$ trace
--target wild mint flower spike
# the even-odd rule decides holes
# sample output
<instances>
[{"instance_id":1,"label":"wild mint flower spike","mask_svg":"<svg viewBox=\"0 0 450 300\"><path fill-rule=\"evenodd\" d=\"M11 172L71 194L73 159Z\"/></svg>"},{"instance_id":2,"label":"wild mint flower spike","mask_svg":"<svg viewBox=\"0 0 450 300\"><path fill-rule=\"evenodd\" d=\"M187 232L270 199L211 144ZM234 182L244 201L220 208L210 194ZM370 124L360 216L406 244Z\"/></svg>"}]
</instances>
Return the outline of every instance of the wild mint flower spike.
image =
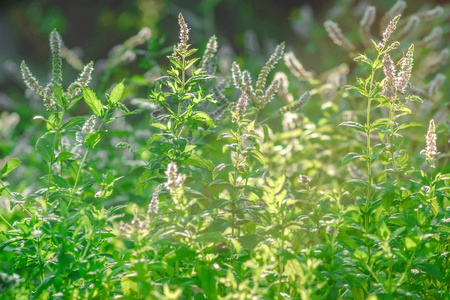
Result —
<instances>
[{"instance_id":1,"label":"wild mint flower spike","mask_svg":"<svg viewBox=\"0 0 450 300\"><path fill-rule=\"evenodd\" d=\"M245 85L243 80L242 77L242 73L239 65L237 62L233 62L232 65L231 71L233 83L234 87L241 90L245 89Z\"/></svg>"},{"instance_id":2,"label":"wild mint flower spike","mask_svg":"<svg viewBox=\"0 0 450 300\"><path fill-rule=\"evenodd\" d=\"M180 13L178 17L178 23L180 28L179 37L179 42L175 48L174 49L173 57L178 58L179 56L177 52L182 53L186 53L190 45L188 44L189 38L189 33L190 29L184 19L181 13Z\"/></svg>"},{"instance_id":3,"label":"wild mint flower spike","mask_svg":"<svg viewBox=\"0 0 450 300\"><path fill-rule=\"evenodd\" d=\"M236 118L238 118L244 113L245 113L248 107L249 101L249 97L247 93L243 92L242 93L239 99L236 104L235 110L236 116ZM235 120L234 120L232 121L237 121Z\"/></svg>"},{"instance_id":4,"label":"wild mint flower spike","mask_svg":"<svg viewBox=\"0 0 450 300\"><path fill-rule=\"evenodd\" d=\"M153 193L151 201L148 207L148 209L147 213L150 215L154 215L158 214L159 208L159 206L158 193L154 192L156 193Z\"/></svg>"},{"instance_id":5,"label":"wild mint flower spike","mask_svg":"<svg viewBox=\"0 0 450 300\"><path fill-rule=\"evenodd\" d=\"M75 97L81 93L82 91L82 87L87 87L89 84L92 78L92 73L94 69L93 66L94 64L95 63L91 62L85 66L84 67L77 80L71 84L70 85L67 90L65 94L65 98L71 99Z\"/></svg>"},{"instance_id":6,"label":"wild mint flower spike","mask_svg":"<svg viewBox=\"0 0 450 300\"><path fill-rule=\"evenodd\" d=\"M44 88L40 85L39 84L36 78L35 78L26 64L23 60L20 66L21 71L24 82L28 88L37 94L43 97L45 93L45 92Z\"/></svg>"},{"instance_id":7,"label":"wild mint flower spike","mask_svg":"<svg viewBox=\"0 0 450 300\"><path fill-rule=\"evenodd\" d=\"M52 83L57 85L61 85L62 83L62 61L61 57L62 41L61 37L55 28L51 33L50 36L50 45L52 56Z\"/></svg>"},{"instance_id":8,"label":"wild mint flower spike","mask_svg":"<svg viewBox=\"0 0 450 300\"><path fill-rule=\"evenodd\" d=\"M443 14L444 12L444 8L438 5L434 8L418 14L418 15L423 21L428 22L433 21Z\"/></svg>"},{"instance_id":9,"label":"wild mint flower spike","mask_svg":"<svg viewBox=\"0 0 450 300\"><path fill-rule=\"evenodd\" d=\"M401 16L400 14L398 15L390 21L389 25L387 26L382 35L382 40L378 45L378 46L380 49L380 50L385 48L386 44L389 39L391 35L395 30L398 22Z\"/></svg>"},{"instance_id":10,"label":"wild mint flower spike","mask_svg":"<svg viewBox=\"0 0 450 300\"><path fill-rule=\"evenodd\" d=\"M215 72L215 66L213 62L214 56L216 55L218 47L217 39L215 35L213 35L209 40L207 44L206 49L201 61L201 69L207 73L208 74L214 74Z\"/></svg>"},{"instance_id":11,"label":"wild mint flower spike","mask_svg":"<svg viewBox=\"0 0 450 300\"><path fill-rule=\"evenodd\" d=\"M386 98L390 100L394 100L397 96L396 79L396 68L394 63L391 57L388 53L386 53L383 58L382 63L383 61L383 71L385 78L383 81L382 91L381 92Z\"/></svg>"},{"instance_id":12,"label":"wild mint flower spike","mask_svg":"<svg viewBox=\"0 0 450 300\"><path fill-rule=\"evenodd\" d=\"M356 47L344 36L338 24L330 20L326 20L324 24L325 28L328 33L329 37L332 39L335 44L344 48L347 52L351 52L355 51Z\"/></svg>"},{"instance_id":13,"label":"wild mint flower spike","mask_svg":"<svg viewBox=\"0 0 450 300\"><path fill-rule=\"evenodd\" d=\"M375 20L376 12L376 8L373 6L368 6L365 11L363 17L360 22L360 31L362 35L363 41L366 46L370 46L372 44L371 41L371 36L370 32L373 24Z\"/></svg>"},{"instance_id":14,"label":"wild mint flower spike","mask_svg":"<svg viewBox=\"0 0 450 300\"><path fill-rule=\"evenodd\" d=\"M383 59L383 72L386 78L383 80L383 84L381 93L389 100L393 100L397 98L398 93L404 94L407 87L410 81L413 62L414 45L411 45L406 54L402 59L400 63L400 69L397 75L397 73L395 65L388 53L385 53Z\"/></svg>"},{"instance_id":15,"label":"wild mint flower spike","mask_svg":"<svg viewBox=\"0 0 450 300\"><path fill-rule=\"evenodd\" d=\"M91 133L95 132L96 118L95 114L94 116L93 114L84 124L81 131L78 131L76 134L76 141L81 144L83 144L86 136L90 133Z\"/></svg>"},{"instance_id":16,"label":"wild mint flower spike","mask_svg":"<svg viewBox=\"0 0 450 300\"><path fill-rule=\"evenodd\" d=\"M404 94L407 87L410 81L413 63L414 45L412 44L408 50L406 55L405 56L401 61L401 65L400 70L398 74L396 84L396 88L399 93Z\"/></svg>"},{"instance_id":17,"label":"wild mint flower spike","mask_svg":"<svg viewBox=\"0 0 450 300\"><path fill-rule=\"evenodd\" d=\"M433 119L431 119L429 125L429 126L426 137L426 147L419 153L425 156L427 160L430 165L430 167L435 168L435 164L434 160L437 155L441 153L439 152L438 152L436 144L437 136L435 132L435 124Z\"/></svg>"},{"instance_id":18,"label":"wild mint flower spike","mask_svg":"<svg viewBox=\"0 0 450 300\"><path fill-rule=\"evenodd\" d=\"M418 47L422 47L429 48L435 45L442 37L443 31L442 27L438 26L437 26L433 28L431 33L425 37L424 38L424 39L416 43L417 48Z\"/></svg>"},{"instance_id":19,"label":"wild mint flower spike","mask_svg":"<svg viewBox=\"0 0 450 300\"><path fill-rule=\"evenodd\" d=\"M393 5L389 11L387 11L380 22L380 32L382 32L394 17L399 15L403 13L403 12L406 7L406 2L402 0L399 0Z\"/></svg>"},{"instance_id":20,"label":"wild mint flower spike","mask_svg":"<svg viewBox=\"0 0 450 300\"><path fill-rule=\"evenodd\" d=\"M49 83L46 87L44 91L43 99L44 105L48 111L51 111L56 110L56 106L55 97L53 91L53 83Z\"/></svg>"},{"instance_id":21,"label":"wild mint flower spike","mask_svg":"<svg viewBox=\"0 0 450 300\"><path fill-rule=\"evenodd\" d=\"M279 89L280 87L280 81L276 79L275 78L266 91L264 96L262 100L259 104L259 108L262 109L272 100Z\"/></svg>"},{"instance_id":22,"label":"wild mint flower spike","mask_svg":"<svg viewBox=\"0 0 450 300\"><path fill-rule=\"evenodd\" d=\"M147 27L143 27L135 36L133 36L124 42L123 45L126 49L132 49L146 42L150 38L152 34L151 30Z\"/></svg>"},{"instance_id":23,"label":"wild mint flower spike","mask_svg":"<svg viewBox=\"0 0 450 300\"><path fill-rule=\"evenodd\" d=\"M280 86L278 90L278 94L286 101L290 103L293 101L293 96L290 92L289 94L289 81L287 75L283 72L277 72L274 77L274 80L279 80L280 82Z\"/></svg>"},{"instance_id":24,"label":"wild mint flower spike","mask_svg":"<svg viewBox=\"0 0 450 300\"><path fill-rule=\"evenodd\" d=\"M266 85L266 81L269 73L283 56L284 52L285 44L284 42L277 46L274 52L265 65L261 71L258 77L258 79L256 83L256 91L257 96L262 96L262 91L265 87ZM257 93L259 89L260 93Z\"/></svg>"},{"instance_id":25,"label":"wild mint flower spike","mask_svg":"<svg viewBox=\"0 0 450 300\"><path fill-rule=\"evenodd\" d=\"M24 60L20 66L23 79L27 87L43 98L44 105L48 111L56 110L56 105L55 96L53 92L54 85L62 86L62 70L61 72L62 61L61 57L63 44L61 37L57 31L53 30L50 35L50 45L52 56L52 81L44 87L41 86L33 75ZM87 87L91 79L93 68L93 62L91 62L84 67L77 80L70 85L68 89L64 92L64 96L69 100L81 93L83 87Z\"/></svg>"},{"instance_id":26,"label":"wild mint flower spike","mask_svg":"<svg viewBox=\"0 0 450 300\"><path fill-rule=\"evenodd\" d=\"M427 96L431 98L437 94L441 85L445 82L446 78L446 77L444 74L440 73L438 73L428 85L428 87Z\"/></svg>"},{"instance_id":27,"label":"wild mint flower spike","mask_svg":"<svg viewBox=\"0 0 450 300\"><path fill-rule=\"evenodd\" d=\"M165 174L167 176L167 180L164 184L165 187L171 191L178 189L183 187L184 182L186 178L186 174L178 174L178 168L176 163L174 162L170 162L167 167Z\"/></svg>"},{"instance_id":28,"label":"wild mint flower spike","mask_svg":"<svg viewBox=\"0 0 450 300\"><path fill-rule=\"evenodd\" d=\"M419 26L420 22L420 18L416 16L410 16L405 26L402 28L401 29L397 36L398 41L399 40L403 40L407 38L415 32Z\"/></svg>"},{"instance_id":29,"label":"wild mint flower spike","mask_svg":"<svg viewBox=\"0 0 450 300\"><path fill-rule=\"evenodd\" d=\"M296 55L292 52L288 52L284 54L284 60L286 65L293 75L297 77L299 80L303 81L308 80L312 77L312 73L307 71L301 63L295 56Z\"/></svg>"},{"instance_id":30,"label":"wild mint flower spike","mask_svg":"<svg viewBox=\"0 0 450 300\"><path fill-rule=\"evenodd\" d=\"M302 94L299 99L292 104L281 108L281 109L278 110L277 114L281 115L287 112L294 112L300 110L309 100L311 96L309 92L306 92Z\"/></svg>"}]
</instances>

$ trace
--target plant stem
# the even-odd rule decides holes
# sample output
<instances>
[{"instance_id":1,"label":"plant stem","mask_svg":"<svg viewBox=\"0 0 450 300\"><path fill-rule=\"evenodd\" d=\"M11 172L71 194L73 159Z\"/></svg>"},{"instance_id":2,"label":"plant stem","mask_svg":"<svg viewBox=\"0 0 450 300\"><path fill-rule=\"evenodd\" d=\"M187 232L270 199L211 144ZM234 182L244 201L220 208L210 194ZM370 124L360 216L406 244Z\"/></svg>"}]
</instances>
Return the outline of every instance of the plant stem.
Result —
<instances>
[{"instance_id":1,"label":"plant stem","mask_svg":"<svg viewBox=\"0 0 450 300\"><path fill-rule=\"evenodd\" d=\"M366 198L365 211L366 211L365 222L365 228L368 232L369 222L369 216L368 212L370 203L372 184L373 184L372 173L371 145L370 136L372 130L370 126L370 120L371 102L373 97L372 92L373 94L373 86L375 71L376 71L373 66L372 69L369 86L368 97L368 101L366 115L366 123L367 147L366 151L367 159L368 186ZM381 54L379 52L375 61L379 60Z\"/></svg>"},{"instance_id":2,"label":"plant stem","mask_svg":"<svg viewBox=\"0 0 450 300\"><path fill-rule=\"evenodd\" d=\"M0 214L0 218L12 229L14 230L15 228L4 218L2 214Z\"/></svg>"},{"instance_id":3,"label":"plant stem","mask_svg":"<svg viewBox=\"0 0 450 300\"><path fill-rule=\"evenodd\" d=\"M14 195L12 193L9 189L0 178L0 183L1 185L7 192L10 196L11 197L17 202L19 202L19 199ZM31 211L30 213L20 202L19 205L29 216L30 217L32 217Z\"/></svg>"},{"instance_id":4,"label":"plant stem","mask_svg":"<svg viewBox=\"0 0 450 300\"><path fill-rule=\"evenodd\" d=\"M53 161L51 161L49 162L48 175L48 182L47 186L46 197L45 198L48 203L49 197L49 193L51 186L51 179L52 171ZM54 154L54 150L55 150L58 138L58 135L56 131L55 133L53 146L52 150Z\"/></svg>"},{"instance_id":5,"label":"plant stem","mask_svg":"<svg viewBox=\"0 0 450 300\"><path fill-rule=\"evenodd\" d=\"M70 197L69 203L67 209L68 211L69 209L74 196L77 186L78 182L81 176L81 172L83 168L87 156L92 148L93 147L88 147L83 157L78 170L77 173L74 185L71 192ZM110 115L109 114L109 109L105 112L102 122L97 130L97 132L99 132L105 123L106 116Z\"/></svg>"},{"instance_id":6,"label":"plant stem","mask_svg":"<svg viewBox=\"0 0 450 300\"><path fill-rule=\"evenodd\" d=\"M64 151L63 150L62 141L62 135L60 130L62 125L62 120L64 116L65 112L65 109L62 109L59 119L58 123L57 128L55 132L54 140L52 149L53 153L54 153L57 148L58 137L59 138L60 144L60 152ZM48 180L46 196L45 198L48 203L49 197L49 193L51 186L51 179L53 162L52 160L49 164ZM63 163L61 160L61 166L60 173L62 178L62 171Z\"/></svg>"},{"instance_id":7,"label":"plant stem","mask_svg":"<svg viewBox=\"0 0 450 300\"><path fill-rule=\"evenodd\" d=\"M401 205L403 205L401 188L399 176L397 167L395 162L394 151L395 151L394 146L394 121L395 109L395 105L393 102L390 109L390 132L389 139L390 147L389 147L391 158L393 168L396 179L397 185L399 189L399 197L401 201Z\"/></svg>"}]
</instances>

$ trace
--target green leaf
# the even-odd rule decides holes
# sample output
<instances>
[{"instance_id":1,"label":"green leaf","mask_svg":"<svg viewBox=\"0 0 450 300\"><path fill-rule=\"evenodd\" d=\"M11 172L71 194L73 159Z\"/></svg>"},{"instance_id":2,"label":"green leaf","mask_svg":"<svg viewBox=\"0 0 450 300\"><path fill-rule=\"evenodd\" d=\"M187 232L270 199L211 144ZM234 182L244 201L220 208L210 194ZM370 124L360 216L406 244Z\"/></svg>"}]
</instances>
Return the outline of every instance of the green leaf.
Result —
<instances>
[{"instance_id":1,"label":"green leaf","mask_svg":"<svg viewBox=\"0 0 450 300\"><path fill-rule=\"evenodd\" d=\"M4 178L6 176L12 171L17 168L21 164L19 160L12 158L14 159L10 159L5 165L0 172L0 178Z\"/></svg>"},{"instance_id":2,"label":"green leaf","mask_svg":"<svg viewBox=\"0 0 450 300\"><path fill-rule=\"evenodd\" d=\"M71 119L62 125L61 129L70 129L82 124L86 121L85 118L79 116L77 117L71 118Z\"/></svg>"},{"instance_id":3,"label":"green leaf","mask_svg":"<svg viewBox=\"0 0 450 300\"><path fill-rule=\"evenodd\" d=\"M73 157L74 155L73 153L69 152L63 152L59 153L59 154L56 159L56 162L59 162L64 161Z\"/></svg>"},{"instance_id":4,"label":"green leaf","mask_svg":"<svg viewBox=\"0 0 450 300\"><path fill-rule=\"evenodd\" d=\"M138 284L135 280L131 279L134 278L136 276L135 273L133 274L126 274L128 275L122 277L120 281L121 281L121 285L124 296L126 296L128 298L135 298L131 296L137 295L138 291L139 291Z\"/></svg>"},{"instance_id":5,"label":"green leaf","mask_svg":"<svg viewBox=\"0 0 450 300\"><path fill-rule=\"evenodd\" d=\"M265 165L265 163L263 155L257 150L255 149L251 149L249 152L251 156L252 156L258 160L264 167Z\"/></svg>"},{"instance_id":6,"label":"green leaf","mask_svg":"<svg viewBox=\"0 0 450 300\"><path fill-rule=\"evenodd\" d=\"M256 119L255 121L254 119L251 123L249 123L246 129L247 132L251 132L254 128Z\"/></svg>"},{"instance_id":7,"label":"green leaf","mask_svg":"<svg viewBox=\"0 0 450 300\"><path fill-rule=\"evenodd\" d=\"M386 148L386 144L378 144L374 146L371 151L371 160L374 161L375 161L384 150Z\"/></svg>"},{"instance_id":8,"label":"green leaf","mask_svg":"<svg viewBox=\"0 0 450 300\"><path fill-rule=\"evenodd\" d=\"M407 122L409 123L405 123L400 125L394 129L394 133L398 132L399 130L414 126L423 126L422 124L415 122Z\"/></svg>"},{"instance_id":9,"label":"green leaf","mask_svg":"<svg viewBox=\"0 0 450 300\"><path fill-rule=\"evenodd\" d=\"M165 131L168 131L168 127L165 125L161 123L152 123L151 126L157 128L161 129Z\"/></svg>"},{"instance_id":10,"label":"green leaf","mask_svg":"<svg viewBox=\"0 0 450 300\"><path fill-rule=\"evenodd\" d=\"M61 177L56 175L52 175L51 177L51 181L58 187L65 188L69 188L69 184Z\"/></svg>"},{"instance_id":11,"label":"green leaf","mask_svg":"<svg viewBox=\"0 0 450 300\"><path fill-rule=\"evenodd\" d=\"M68 107L66 108L68 109L72 108L77 102L83 98L82 96L78 96L78 97L72 99Z\"/></svg>"},{"instance_id":12,"label":"green leaf","mask_svg":"<svg viewBox=\"0 0 450 300\"><path fill-rule=\"evenodd\" d=\"M360 249L356 249L354 253L353 252L353 257L354 257L359 260L362 260L363 261L367 259L368 255L366 252Z\"/></svg>"},{"instance_id":13,"label":"green leaf","mask_svg":"<svg viewBox=\"0 0 450 300\"><path fill-rule=\"evenodd\" d=\"M201 58L196 58L192 59L189 61L188 62L186 65L185 69L187 70L188 69L200 59Z\"/></svg>"},{"instance_id":14,"label":"green leaf","mask_svg":"<svg viewBox=\"0 0 450 300\"><path fill-rule=\"evenodd\" d=\"M342 161L341 166L344 166L357 159L363 157L363 155L356 153L348 153L344 158Z\"/></svg>"},{"instance_id":15,"label":"green leaf","mask_svg":"<svg viewBox=\"0 0 450 300\"><path fill-rule=\"evenodd\" d=\"M375 60L373 63L372 67L375 71L376 70L382 67L383 65L383 63L379 60Z\"/></svg>"},{"instance_id":16,"label":"green leaf","mask_svg":"<svg viewBox=\"0 0 450 300\"><path fill-rule=\"evenodd\" d=\"M85 100L85 101L92 110L97 117L102 118L104 113L104 110L100 100L99 100L95 94L91 89L84 87L83 88L83 96Z\"/></svg>"},{"instance_id":17,"label":"green leaf","mask_svg":"<svg viewBox=\"0 0 450 300\"><path fill-rule=\"evenodd\" d=\"M41 137L37 142L35 148L40 154L46 162L53 162L54 158L54 155L53 148L48 139L44 137Z\"/></svg>"},{"instance_id":18,"label":"green leaf","mask_svg":"<svg viewBox=\"0 0 450 300\"><path fill-rule=\"evenodd\" d=\"M377 127L382 125L385 126L389 125L390 124L390 120L387 118L381 118L376 120L371 124L371 128L373 129Z\"/></svg>"},{"instance_id":19,"label":"green leaf","mask_svg":"<svg viewBox=\"0 0 450 300\"><path fill-rule=\"evenodd\" d=\"M408 250L412 249L417 247L418 244L416 240L410 237L406 237L405 240L405 245Z\"/></svg>"},{"instance_id":20,"label":"green leaf","mask_svg":"<svg viewBox=\"0 0 450 300\"><path fill-rule=\"evenodd\" d=\"M345 182L347 183L352 183L359 186L363 187L367 187L368 185L366 181L358 179L350 179Z\"/></svg>"},{"instance_id":21,"label":"green leaf","mask_svg":"<svg viewBox=\"0 0 450 300\"><path fill-rule=\"evenodd\" d=\"M389 212L390 208L395 196L395 194L391 192L386 192L388 193L383 194L381 198L381 203L385 211Z\"/></svg>"},{"instance_id":22,"label":"green leaf","mask_svg":"<svg viewBox=\"0 0 450 300\"><path fill-rule=\"evenodd\" d=\"M433 212L435 217L436 217L439 212L439 204L436 198L435 197L430 200L430 202L431 208Z\"/></svg>"},{"instance_id":23,"label":"green leaf","mask_svg":"<svg viewBox=\"0 0 450 300\"><path fill-rule=\"evenodd\" d=\"M111 92L110 96L109 97L109 101L114 104L120 101L122 97L124 90L125 87L123 82L118 83Z\"/></svg>"},{"instance_id":24,"label":"green leaf","mask_svg":"<svg viewBox=\"0 0 450 300\"><path fill-rule=\"evenodd\" d=\"M227 185L231 187L233 186L232 184L222 179L217 179L215 180L214 180L208 184L208 188L209 186L218 185Z\"/></svg>"},{"instance_id":25,"label":"green leaf","mask_svg":"<svg viewBox=\"0 0 450 300\"><path fill-rule=\"evenodd\" d=\"M90 172L97 184L101 184L102 183L102 179L100 173L96 170L91 167L89 169Z\"/></svg>"},{"instance_id":26,"label":"green leaf","mask_svg":"<svg viewBox=\"0 0 450 300\"><path fill-rule=\"evenodd\" d=\"M66 108L67 102L64 96L64 92L61 86L57 85L55 85L53 86L53 90L55 97L55 99L59 107L60 107L64 109Z\"/></svg>"},{"instance_id":27,"label":"green leaf","mask_svg":"<svg viewBox=\"0 0 450 300\"><path fill-rule=\"evenodd\" d=\"M48 288L53 282L55 278L55 275L53 274L44 279L41 283L39 287L36 292L35 292L31 298L32 300L39 299L42 292Z\"/></svg>"},{"instance_id":28,"label":"green leaf","mask_svg":"<svg viewBox=\"0 0 450 300\"><path fill-rule=\"evenodd\" d=\"M100 140L102 136L103 136L105 132L103 131L100 132L90 133L86 136L84 143L85 142L86 147L91 148L89 147L94 147Z\"/></svg>"},{"instance_id":29,"label":"green leaf","mask_svg":"<svg viewBox=\"0 0 450 300\"><path fill-rule=\"evenodd\" d=\"M421 263L416 265L417 268L422 270L426 272L425 273L430 275L435 279L441 281L443 280L443 275L441 271L434 265L431 264L427 262L423 262Z\"/></svg>"},{"instance_id":30,"label":"green leaf","mask_svg":"<svg viewBox=\"0 0 450 300\"><path fill-rule=\"evenodd\" d=\"M220 231L213 231L211 232L207 232L202 234L198 234L196 238L195 239L196 242L202 243L219 243L224 241L225 239Z\"/></svg>"},{"instance_id":31,"label":"green leaf","mask_svg":"<svg viewBox=\"0 0 450 300\"><path fill-rule=\"evenodd\" d=\"M350 127L356 129L356 130L361 132L365 132L365 130L364 126L356 122L351 121L347 121L342 123L338 125L341 126L345 126Z\"/></svg>"},{"instance_id":32,"label":"green leaf","mask_svg":"<svg viewBox=\"0 0 450 300\"><path fill-rule=\"evenodd\" d=\"M195 112L192 116L193 119L203 121L207 123L207 124L213 128L215 128L215 126L212 120L209 115L204 112Z\"/></svg>"},{"instance_id":33,"label":"green leaf","mask_svg":"<svg viewBox=\"0 0 450 300\"><path fill-rule=\"evenodd\" d=\"M216 283L217 271L213 268L208 267L204 265L200 266L199 275L201 283L201 287L203 291L207 298L208 299L217 299L217 281Z\"/></svg>"}]
</instances>

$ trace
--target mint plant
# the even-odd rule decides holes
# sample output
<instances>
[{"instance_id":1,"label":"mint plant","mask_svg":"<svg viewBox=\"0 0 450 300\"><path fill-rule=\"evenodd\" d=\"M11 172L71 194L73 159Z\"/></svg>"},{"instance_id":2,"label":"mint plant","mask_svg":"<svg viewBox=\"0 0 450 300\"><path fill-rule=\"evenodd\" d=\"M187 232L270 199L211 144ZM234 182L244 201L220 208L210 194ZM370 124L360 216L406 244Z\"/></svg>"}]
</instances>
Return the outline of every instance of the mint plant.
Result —
<instances>
[{"instance_id":1,"label":"mint plant","mask_svg":"<svg viewBox=\"0 0 450 300\"><path fill-rule=\"evenodd\" d=\"M20 65L25 85L42 99L46 112L34 117L32 127L16 129L9 117L0 117L0 137L12 140L0 148L10 151L0 162L0 298L11 299L427 299L448 299L450 286L450 176L448 170L448 124L444 101L436 102L446 89L439 90L444 71L445 50L432 50L446 28L438 26L444 9L440 6L401 18L407 2L399 1L379 19L374 5L360 10L361 20L354 33L345 36L338 22L352 23L357 12L353 8L334 10L335 21L318 21L304 12L292 13L292 24L301 17L311 39L306 49L312 49L321 62L296 57L302 49L280 42L266 63L258 56L224 57L219 49L220 35L204 38L203 53L190 44L191 30L182 14L178 15L179 38L166 60L157 60L164 52L164 37L152 37L148 27L112 50L105 68L93 70L93 62L84 66L64 44L56 29L50 33L51 63L50 82L41 86L25 62ZM144 76L132 74L108 87L138 54L142 58L140 68L151 68ZM81 73L66 87L62 71L62 57ZM324 31L344 50L329 51ZM376 38L374 27L380 27L380 40ZM128 109L136 105L144 111ZM421 27L431 29L425 35ZM147 49L135 49L146 43Z\"/></svg>"}]
</instances>

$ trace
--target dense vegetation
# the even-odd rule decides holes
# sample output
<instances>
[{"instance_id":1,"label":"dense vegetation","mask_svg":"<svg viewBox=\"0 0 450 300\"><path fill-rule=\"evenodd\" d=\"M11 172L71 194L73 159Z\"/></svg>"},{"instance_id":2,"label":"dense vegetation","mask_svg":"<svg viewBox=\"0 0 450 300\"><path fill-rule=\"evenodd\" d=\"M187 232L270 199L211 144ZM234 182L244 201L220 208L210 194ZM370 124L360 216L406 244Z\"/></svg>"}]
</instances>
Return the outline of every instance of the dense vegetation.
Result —
<instances>
[{"instance_id":1,"label":"dense vegetation","mask_svg":"<svg viewBox=\"0 0 450 300\"><path fill-rule=\"evenodd\" d=\"M323 42L329 53L317 52L336 67L322 72L306 69L288 43L273 45L273 53L263 64L250 57L231 57L220 49L220 40L212 35L201 52L190 42L189 18L178 15L179 35L177 44L169 48L146 27L111 51L102 64L85 63L63 41L56 28L50 34L51 68L48 82L33 75L33 68L24 61L19 65L29 101L39 101L42 107L26 129L18 126L18 113L2 112L0 122L1 152L0 191L0 299L450 299L450 238L449 95L442 91L450 49L441 47L448 30L448 12L440 6L405 15L406 2L399 1L387 13L376 12L376 6L365 6L360 19L347 17L354 31L344 34L335 19L322 23L330 38ZM80 73L70 84L66 79L65 70L68 65ZM128 64L138 60L145 74L132 74ZM128 76L113 83L122 73Z\"/></svg>"}]
</instances>

